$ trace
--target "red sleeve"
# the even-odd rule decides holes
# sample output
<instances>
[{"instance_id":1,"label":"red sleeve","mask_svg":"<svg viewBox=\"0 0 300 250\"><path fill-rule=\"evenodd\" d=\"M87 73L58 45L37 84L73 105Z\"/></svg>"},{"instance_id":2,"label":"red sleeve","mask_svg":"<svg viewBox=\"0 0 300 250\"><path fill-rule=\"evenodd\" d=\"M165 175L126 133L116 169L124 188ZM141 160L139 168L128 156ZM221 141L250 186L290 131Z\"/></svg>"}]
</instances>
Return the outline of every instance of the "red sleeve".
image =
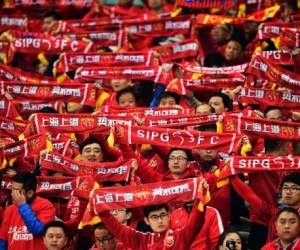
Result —
<instances>
[{"instance_id":1,"label":"red sleeve","mask_svg":"<svg viewBox=\"0 0 300 250\"><path fill-rule=\"evenodd\" d=\"M112 216L110 212L107 210L100 213L99 214L103 223L104 223L110 232L125 245L130 247L133 249L147 249L148 242L150 242L151 238L151 234L149 233L142 233L135 230L134 229L124 225L117 221L114 216Z\"/></svg>"},{"instance_id":2,"label":"red sleeve","mask_svg":"<svg viewBox=\"0 0 300 250\"><path fill-rule=\"evenodd\" d=\"M152 183L160 181L162 181L164 176L163 174L158 172L153 169L152 168L151 166L142 164L138 167L138 169L136 173L141 179L143 183Z\"/></svg>"},{"instance_id":3,"label":"red sleeve","mask_svg":"<svg viewBox=\"0 0 300 250\"><path fill-rule=\"evenodd\" d=\"M200 231L205 221L205 209L202 213L198 208L198 202L197 205L194 206L190 214L187 226L183 228L182 232L183 236L185 242L187 242L189 246L190 246Z\"/></svg>"},{"instance_id":4,"label":"red sleeve","mask_svg":"<svg viewBox=\"0 0 300 250\"><path fill-rule=\"evenodd\" d=\"M253 208L255 212L255 213L260 214L271 216L270 211L272 211L273 207L269 204L265 202L257 196L251 188L247 185L237 176L233 176L231 179L231 182L234 188L239 195L250 204L251 208Z\"/></svg>"},{"instance_id":5,"label":"red sleeve","mask_svg":"<svg viewBox=\"0 0 300 250\"><path fill-rule=\"evenodd\" d=\"M37 215L38 220L45 224L49 222L54 220L55 218L55 209L53 205L50 201L46 200L44 200L44 201L41 207L40 207L38 212Z\"/></svg>"}]
</instances>

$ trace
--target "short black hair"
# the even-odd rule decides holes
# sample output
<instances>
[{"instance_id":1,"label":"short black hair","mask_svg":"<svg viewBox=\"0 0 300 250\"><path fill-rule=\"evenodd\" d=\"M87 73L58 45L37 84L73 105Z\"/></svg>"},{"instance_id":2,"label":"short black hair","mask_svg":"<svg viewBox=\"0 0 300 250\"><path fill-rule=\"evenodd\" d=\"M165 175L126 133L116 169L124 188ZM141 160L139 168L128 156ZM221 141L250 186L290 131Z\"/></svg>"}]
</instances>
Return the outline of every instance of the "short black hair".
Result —
<instances>
[{"instance_id":1,"label":"short black hair","mask_svg":"<svg viewBox=\"0 0 300 250\"><path fill-rule=\"evenodd\" d=\"M138 96L135 90L135 88L131 87L127 87L117 92L116 97L117 102L119 103L119 100L122 95L129 93L131 93L135 99L136 103L138 99Z\"/></svg>"},{"instance_id":2,"label":"short black hair","mask_svg":"<svg viewBox=\"0 0 300 250\"><path fill-rule=\"evenodd\" d=\"M221 53L217 52L212 52L205 57L204 62L204 66L207 67L224 67L225 63L226 65L226 60L224 56Z\"/></svg>"},{"instance_id":3,"label":"short black hair","mask_svg":"<svg viewBox=\"0 0 300 250\"><path fill-rule=\"evenodd\" d=\"M167 91L162 92L159 96L158 101L158 103L160 103L162 99L168 98L171 97L169 98L174 98L176 104L179 104L180 98L181 97L177 94L173 92Z\"/></svg>"},{"instance_id":4,"label":"short black hair","mask_svg":"<svg viewBox=\"0 0 300 250\"><path fill-rule=\"evenodd\" d=\"M85 146L89 145L90 144L96 143L100 145L100 146L102 150L101 142L97 139L94 137L90 136L86 139L81 143L80 142L79 149L81 154Z\"/></svg>"},{"instance_id":5,"label":"short black hair","mask_svg":"<svg viewBox=\"0 0 300 250\"><path fill-rule=\"evenodd\" d=\"M48 229L52 227L58 227L62 229L66 237L67 235L67 228L65 224L61 221L51 221L46 224L45 225L43 233L44 235L46 234Z\"/></svg>"},{"instance_id":6,"label":"short black hair","mask_svg":"<svg viewBox=\"0 0 300 250\"><path fill-rule=\"evenodd\" d=\"M169 212L169 208L168 204L165 203L154 205L143 207L144 217L148 217L151 212L159 210L165 208L167 212Z\"/></svg>"},{"instance_id":7,"label":"short black hair","mask_svg":"<svg viewBox=\"0 0 300 250\"><path fill-rule=\"evenodd\" d=\"M173 151L181 150L179 151L184 151L186 153L187 159L188 161L192 160L192 157L191 150L182 148L177 148L173 147L175 148L171 148L168 153L168 159L170 155Z\"/></svg>"},{"instance_id":8,"label":"short black hair","mask_svg":"<svg viewBox=\"0 0 300 250\"><path fill-rule=\"evenodd\" d=\"M55 20L61 20L62 18L60 14L58 12L54 11L51 11L47 12L44 16L44 18L51 17Z\"/></svg>"},{"instance_id":9,"label":"short black hair","mask_svg":"<svg viewBox=\"0 0 300 250\"><path fill-rule=\"evenodd\" d=\"M296 216L298 220L299 223L300 221L300 217L299 212L295 209L291 207L285 207L281 209L277 214L277 218L284 212L293 213L295 216L296 214Z\"/></svg>"},{"instance_id":10,"label":"short black hair","mask_svg":"<svg viewBox=\"0 0 300 250\"><path fill-rule=\"evenodd\" d=\"M12 179L13 182L22 183L23 185L23 187L21 187L27 191L31 191L30 190L36 191L37 184L37 180L35 176L31 173L30 172L22 171L23 172L18 172Z\"/></svg>"},{"instance_id":11,"label":"short black hair","mask_svg":"<svg viewBox=\"0 0 300 250\"><path fill-rule=\"evenodd\" d=\"M228 110L228 111L232 111L233 109L233 103L231 99L230 100L229 96L221 92L214 92L211 96L210 98L214 97L218 97L222 98L223 103L225 108L229 109Z\"/></svg>"},{"instance_id":12,"label":"short black hair","mask_svg":"<svg viewBox=\"0 0 300 250\"><path fill-rule=\"evenodd\" d=\"M284 183L289 182L294 183L300 186L300 172L295 172L284 176L281 182L280 188L282 189L282 188L284 184Z\"/></svg>"},{"instance_id":13,"label":"short black hair","mask_svg":"<svg viewBox=\"0 0 300 250\"><path fill-rule=\"evenodd\" d=\"M109 231L106 226L103 222L99 222L99 223L93 225L93 231L97 230L95 229L101 229L99 230L104 229L105 229Z\"/></svg>"},{"instance_id":14,"label":"short black hair","mask_svg":"<svg viewBox=\"0 0 300 250\"><path fill-rule=\"evenodd\" d=\"M218 243L218 246L222 246L224 242L227 235L233 233L237 234L240 238L242 241L242 238L239 232L233 228L229 228L225 230L224 230L222 234L220 235ZM243 243L242 246L243 248Z\"/></svg>"},{"instance_id":15,"label":"short black hair","mask_svg":"<svg viewBox=\"0 0 300 250\"><path fill-rule=\"evenodd\" d=\"M38 111L41 113L60 113L52 107L47 106L49 107L44 107Z\"/></svg>"}]
</instances>

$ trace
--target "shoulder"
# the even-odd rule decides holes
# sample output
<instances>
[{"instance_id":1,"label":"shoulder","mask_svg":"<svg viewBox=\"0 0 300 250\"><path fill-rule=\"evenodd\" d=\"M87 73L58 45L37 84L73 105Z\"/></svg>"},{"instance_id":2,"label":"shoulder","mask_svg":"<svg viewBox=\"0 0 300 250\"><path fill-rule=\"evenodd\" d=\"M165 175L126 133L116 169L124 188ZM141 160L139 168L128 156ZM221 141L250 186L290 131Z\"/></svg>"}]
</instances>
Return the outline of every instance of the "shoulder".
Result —
<instances>
[{"instance_id":1,"label":"shoulder","mask_svg":"<svg viewBox=\"0 0 300 250\"><path fill-rule=\"evenodd\" d=\"M40 197L36 197L36 199L32 202L31 206L34 210L34 208L38 209L45 208L53 208L54 210L54 207L52 203L48 200Z\"/></svg>"}]
</instances>

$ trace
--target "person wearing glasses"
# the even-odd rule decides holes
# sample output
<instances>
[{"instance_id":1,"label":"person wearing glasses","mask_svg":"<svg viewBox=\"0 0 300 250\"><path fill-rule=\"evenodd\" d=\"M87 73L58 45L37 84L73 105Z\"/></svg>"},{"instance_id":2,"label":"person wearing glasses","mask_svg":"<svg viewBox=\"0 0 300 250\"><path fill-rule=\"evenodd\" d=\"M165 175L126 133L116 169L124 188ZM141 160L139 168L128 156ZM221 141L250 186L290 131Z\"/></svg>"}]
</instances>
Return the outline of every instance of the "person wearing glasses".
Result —
<instances>
[{"instance_id":1,"label":"person wearing glasses","mask_svg":"<svg viewBox=\"0 0 300 250\"><path fill-rule=\"evenodd\" d=\"M239 195L248 202L253 209L256 215L266 219L269 223L268 224L268 232L267 243L276 239L276 231L275 227L279 208L272 205L263 200L255 194L253 190L236 176L231 177L231 182L233 186ZM300 210L300 173L295 172L288 175L284 176L281 182L280 188L282 205L285 207L293 208L299 212Z\"/></svg>"},{"instance_id":2,"label":"person wearing glasses","mask_svg":"<svg viewBox=\"0 0 300 250\"><path fill-rule=\"evenodd\" d=\"M152 232L143 233L126 226L121 223L113 216L109 210L106 210L99 213L102 221L113 235L126 246L127 246L135 250L155 250L172 249L176 250L185 249L189 249L189 247L201 229L204 223L205 210L200 210L197 203L193 208L188 223L184 228L177 230L170 230L170 215L169 206L166 204L159 204L150 206L144 207L144 222L149 225L152 231ZM204 179L199 185L206 189L209 187Z\"/></svg>"},{"instance_id":3,"label":"person wearing glasses","mask_svg":"<svg viewBox=\"0 0 300 250\"><path fill-rule=\"evenodd\" d=\"M136 165L133 167L134 171L141 179L142 183L152 183L167 180L174 180L195 177L195 173L194 168L190 166L191 162L191 154L190 150L183 149L177 148L172 148L168 154L168 171L164 174L157 171L145 164Z\"/></svg>"},{"instance_id":4,"label":"person wearing glasses","mask_svg":"<svg viewBox=\"0 0 300 250\"><path fill-rule=\"evenodd\" d=\"M117 242L116 238L111 234L105 225L101 222L94 225L94 235L95 243L93 247L89 250L130 250L130 248L128 248L124 247L122 243L121 244Z\"/></svg>"}]
</instances>

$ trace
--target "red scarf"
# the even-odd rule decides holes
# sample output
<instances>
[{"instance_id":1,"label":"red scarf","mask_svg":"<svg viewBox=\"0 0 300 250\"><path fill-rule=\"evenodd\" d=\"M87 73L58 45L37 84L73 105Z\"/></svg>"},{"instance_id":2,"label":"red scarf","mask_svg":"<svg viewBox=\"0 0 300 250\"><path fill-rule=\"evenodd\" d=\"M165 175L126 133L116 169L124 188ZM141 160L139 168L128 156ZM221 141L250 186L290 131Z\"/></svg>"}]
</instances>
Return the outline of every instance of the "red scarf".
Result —
<instances>
[{"instance_id":1,"label":"red scarf","mask_svg":"<svg viewBox=\"0 0 300 250\"><path fill-rule=\"evenodd\" d=\"M193 38L182 41L168 44L150 48L151 51L154 51L159 54L159 59L161 63L169 62L173 60L181 59L189 57L197 58L201 46L197 40Z\"/></svg>"},{"instance_id":2,"label":"red scarf","mask_svg":"<svg viewBox=\"0 0 300 250\"><path fill-rule=\"evenodd\" d=\"M198 181L196 177L192 179L173 180L171 181L160 182L158 187L157 183L144 184L136 186L111 187L107 187L98 189L93 192L92 201L93 207L96 214L102 211L112 209L116 209L132 207L140 207L150 205L165 203L172 201L187 201L196 199Z\"/></svg>"},{"instance_id":3,"label":"red scarf","mask_svg":"<svg viewBox=\"0 0 300 250\"><path fill-rule=\"evenodd\" d=\"M20 114L26 116L30 114L39 112L42 108L47 107L51 107L58 111L61 106L61 102L60 101L56 101L38 100L32 100L28 101L15 100L13 103ZM1 106L1 101L0 104Z\"/></svg>"},{"instance_id":4,"label":"red scarf","mask_svg":"<svg viewBox=\"0 0 300 250\"><path fill-rule=\"evenodd\" d=\"M224 115L223 126L224 132L228 132L230 133L235 132L238 134L245 134L250 136L267 138L284 140L291 141L300 141L300 123L273 120L271 119L265 119L253 117L245 116L241 113L236 114Z\"/></svg>"},{"instance_id":5,"label":"red scarf","mask_svg":"<svg viewBox=\"0 0 300 250\"><path fill-rule=\"evenodd\" d=\"M279 156L275 157L269 156L251 156L243 157L239 156L235 156L231 158L230 163L225 166L222 171L220 179L227 177L231 175L243 173L247 172L248 173L253 173L261 171L300 171L300 157L286 156Z\"/></svg>"},{"instance_id":6,"label":"red scarf","mask_svg":"<svg viewBox=\"0 0 300 250\"><path fill-rule=\"evenodd\" d=\"M113 115L102 115L80 114L51 114L39 113L35 114L34 118L31 122L30 126L31 132L56 134L61 133L80 133L92 131L95 132L101 132L107 134L109 133L111 127L120 124L133 124L134 122L133 118L129 117L124 117Z\"/></svg>"},{"instance_id":7,"label":"red scarf","mask_svg":"<svg viewBox=\"0 0 300 250\"><path fill-rule=\"evenodd\" d=\"M2 32L10 29L23 31L27 29L28 27L28 20L26 16L24 15L3 15L2 13L0 20L0 31Z\"/></svg>"},{"instance_id":8,"label":"red scarf","mask_svg":"<svg viewBox=\"0 0 300 250\"><path fill-rule=\"evenodd\" d=\"M15 100L20 101L34 100L41 101L59 101L74 102L79 103L83 105L95 106L95 92L94 88L92 84L76 84L72 83L56 84L36 84L24 83L6 82L2 82L1 87L2 91L9 93Z\"/></svg>"},{"instance_id":9,"label":"red scarf","mask_svg":"<svg viewBox=\"0 0 300 250\"><path fill-rule=\"evenodd\" d=\"M196 9L209 8L207 9L213 8L230 9L235 8L237 4L235 0L218 0L210 1L212 0L194 1L180 0L176 2L177 5L186 7L191 8L198 8Z\"/></svg>"},{"instance_id":10,"label":"red scarf","mask_svg":"<svg viewBox=\"0 0 300 250\"><path fill-rule=\"evenodd\" d=\"M31 137L29 137L24 140L13 143L6 146L5 145L4 152L4 156L6 160L12 159L17 157L19 158L34 157L39 156L40 151L45 149L47 148L46 137L47 136L39 134Z\"/></svg>"},{"instance_id":11,"label":"red scarf","mask_svg":"<svg viewBox=\"0 0 300 250\"><path fill-rule=\"evenodd\" d=\"M20 134L23 133L24 130L28 124L28 122L24 121L17 120L4 118L5 117L0 117L0 136L6 137L9 136L13 138L17 139Z\"/></svg>"},{"instance_id":12,"label":"red scarf","mask_svg":"<svg viewBox=\"0 0 300 250\"><path fill-rule=\"evenodd\" d=\"M258 54L258 55L262 55L262 57L269 61L270 61L274 64L285 65L294 65L293 56L291 51L287 50L276 50L274 51L263 51L259 53Z\"/></svg>"},{"instance_id":13,"label":"red scarf","mask_svg":"<svg viewBox=\"0 0 300 250\"><path fill-rule=\"evenodd\" d=\"M7 98L0 98L0 116L3 117L11 119L15 119L20 118L20 114L19 114L14 102L6 99Z\"/></svg>"},{"instance_id":14,"label":"red scarf","mask_svg":"<svg viewBox=\"0 0 300 250\"><path fill-rule=\"evenodd\" d=\"M97 163L84 161L76 161L72 159L58 154L53 152L47 154L41 166L42 173L45 173L46 170L51 171L63 173L70 176L85 176L87 175L93 177L97 182L110 181L118 182L119 181L127 181L129 176L131 164L131 160L125 160L121 158L114 162L109 162Z\"/></svg>"},{"instance_id":15,"label":"red scarf","mask_svg":"<svg viewBox=\"0 0 300 250\"><path fill-rule=\"evenodd\" d=\"M281 86L289 88L295 90L299 90L300 88L300 77L299 75L295 73L282 68L278 65L273 64L272 62L264 58L260 55L254 57L251 61L247 70L247 73L254 75L261 79L266 79L276 83L277 84Z\"/></svg>"},{"instance_id":16,"label":"red scarf","mask_svg":"<svg viewBox=\"0 0 300 250\"><path fill-rule=\"evenodd\" d=\"M211 25L215 25L228 23L233 24L242 24L248 21L255 22L262 22L269 18L271 18L275 16L278 12L281 6L277 5L264 9L265 10L260 10L254 13L247 15L244 17L239 17L223 16L219 15L203 14L198 14L196 17L196 26ZM185 0L181 0L179 1L183 1Z\"/></svg>"},{"instance_id":17,"label":"red scarf","mask_svg":"<svg viewBox=\"0 0 300 250\"><path fill-rule=\"evenodd\" d=\"M66 72L73 71L82 66L93 66L91 67L100 66L124 66L143 65L148 66L156 64L154 56L152 52L127 52L117 53L101 52L96 53L64 53L59 59L56 63L57 72Z\"/></svg>"},{"instance_id":18,"label":"red scarf","mask_svg":"<svg viewBox=\"0 0 300 250\"><path fill-rule=\"evenodd\" d=\"M275 90L265 89L248 88L244 88L236 95L236 100L240 103L258 104L262 104L268 106L275 106L285 108L299 108L300 106L300 93L298 92L290 92L286 91L284 92Z\"/></svg>"},{"instance_id":19,"label":"red scarf","mask_svg":"<svg viewBox=\"0 0 300 250\"><path fill-rule=\"evenodd\" d=\"M155 82L164 83L169 81L171 73L169 69L165 70L160 66L130 66L132 67L124 66L119 67L115 66L113 67L82 67L81 71L76 72L75 79L76 79L82 82L91 82L100 79L121 79L148 80L152 80Z\"/></svg>"},{"instance_id":20,"label":"red scarf","mask_svg":"<svg viewBox=\"0 0 300 250\"><path fill-rule=\"evenodd\" d=\"M212 149L224 152L230 153L236 150L236 147L240 137L235 134L231 133L218 133L208 132L190 131L177 129L173 129L157 128L159 127L152 128L140 126L116 126L114 132L115 139L117 143L124 144L148 144L171 147L175 147L191 149L197 148L202 149Z\"/></svg>"}]
</instances>

